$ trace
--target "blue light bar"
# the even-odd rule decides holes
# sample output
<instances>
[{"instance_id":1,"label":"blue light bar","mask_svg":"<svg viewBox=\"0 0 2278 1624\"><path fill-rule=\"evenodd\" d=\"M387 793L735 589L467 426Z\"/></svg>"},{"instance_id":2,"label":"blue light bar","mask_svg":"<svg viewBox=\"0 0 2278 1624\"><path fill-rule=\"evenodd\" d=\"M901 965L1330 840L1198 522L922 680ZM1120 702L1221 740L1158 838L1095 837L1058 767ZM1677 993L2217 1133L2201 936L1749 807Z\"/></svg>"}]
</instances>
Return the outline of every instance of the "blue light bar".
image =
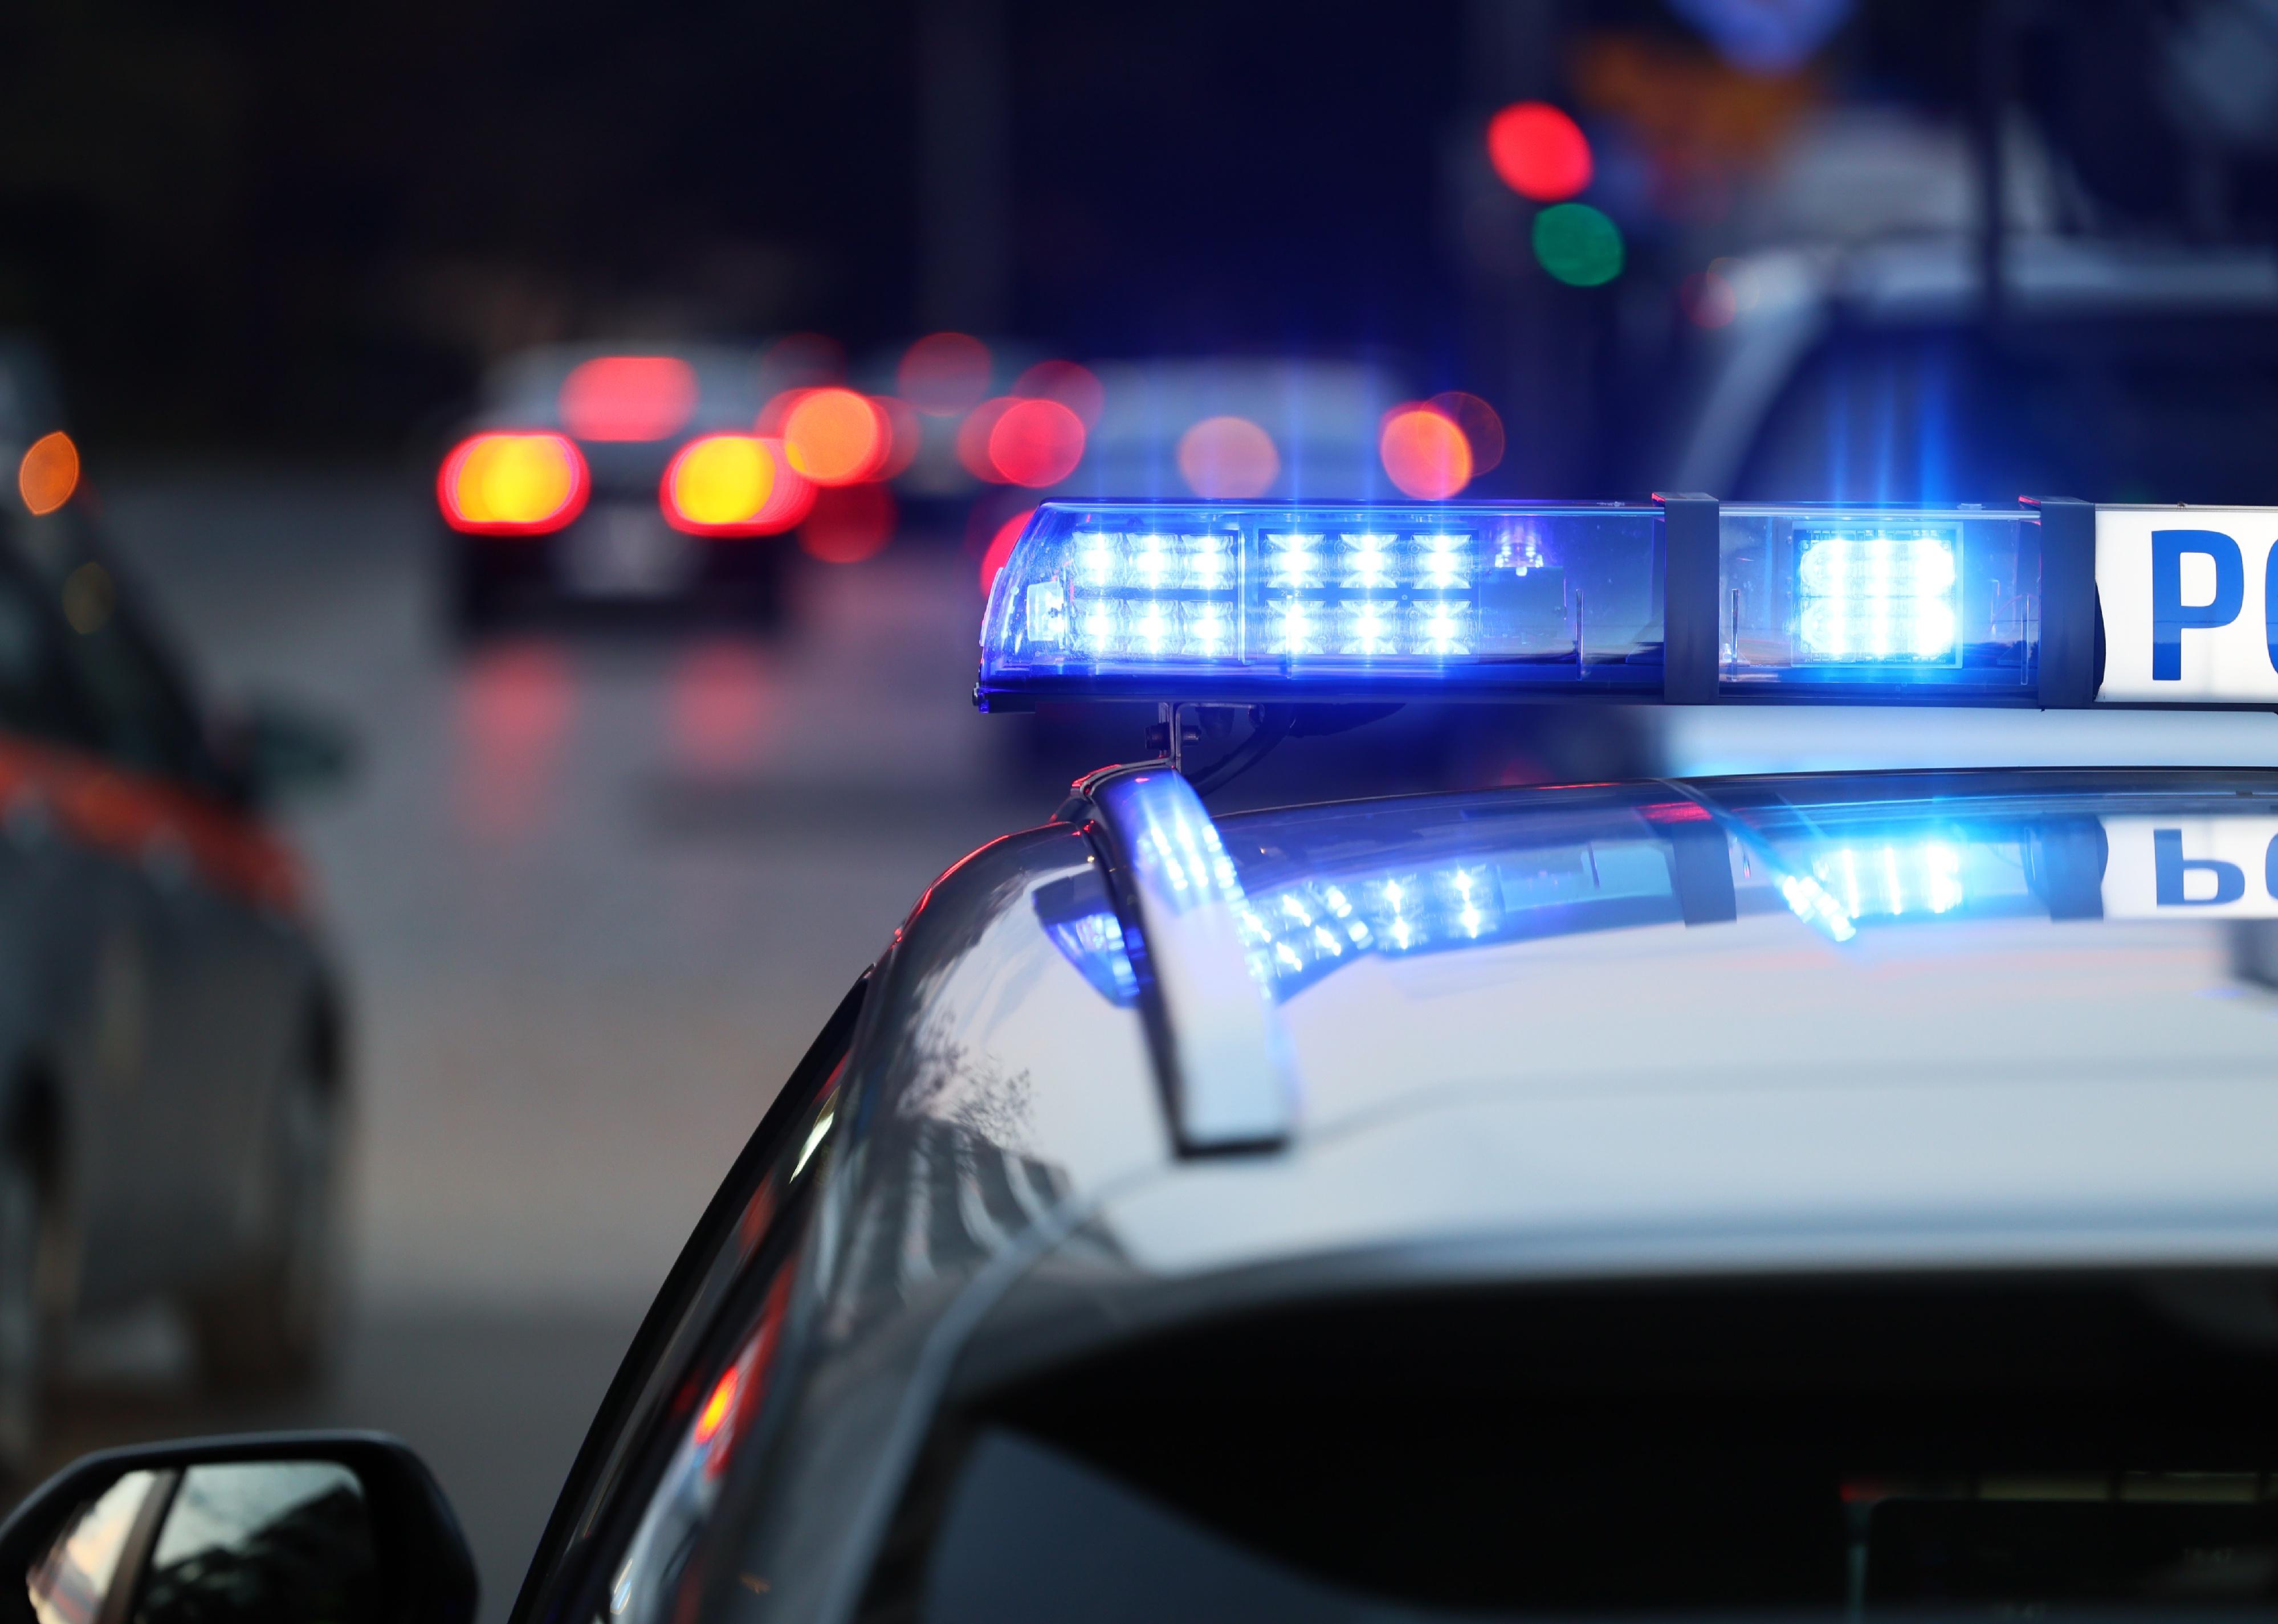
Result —
<instances>
[{"instance_id":1,"label":"blue light bar","mask_svg":"<svg viewBox=\"0 0 2278 1624\"><path fill-rule=\"evenodd\" d=\"M1043 504L996 581L985 614L977 698L984 708L1019 708L1045 697L1235 703L1601 695L1637 699L1892 699L2026 704L2037 703L2042 599L2041 514L2030 508L1921 510L1724 507L1704 499L1672 499L1666 506Z\"/></svg>"}]
</instances>

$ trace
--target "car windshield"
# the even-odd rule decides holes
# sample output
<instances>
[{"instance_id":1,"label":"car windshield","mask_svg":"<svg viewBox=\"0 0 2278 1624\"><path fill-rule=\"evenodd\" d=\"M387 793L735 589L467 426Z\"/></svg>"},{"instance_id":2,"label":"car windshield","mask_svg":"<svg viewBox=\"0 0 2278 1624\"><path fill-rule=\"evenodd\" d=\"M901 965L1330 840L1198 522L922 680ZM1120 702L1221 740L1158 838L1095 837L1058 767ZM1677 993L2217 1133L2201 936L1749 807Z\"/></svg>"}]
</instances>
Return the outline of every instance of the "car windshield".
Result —
<instances>
[{"instance_id":1,"label":"car windshield","mask_svg":"<svg viewBox=\"0 0 2278 1624\"><path fill-rule=\"evenodd\" d=\"M925 1624L1542 1617L2172 1616L2266 1611L2278 1597L2278 1499L2272 1498L2270 1408L2259 1391L2273 1362L2267 1287L2203 1278L2190 1283L1914 1286L1482 1295L1316 1307L1153 1338L985 1399L937 1448L946 1490L913 1498L904 1522L925 1559L879 1571L868 1616L909 1607Z\"/></svg>"}]
</instances>

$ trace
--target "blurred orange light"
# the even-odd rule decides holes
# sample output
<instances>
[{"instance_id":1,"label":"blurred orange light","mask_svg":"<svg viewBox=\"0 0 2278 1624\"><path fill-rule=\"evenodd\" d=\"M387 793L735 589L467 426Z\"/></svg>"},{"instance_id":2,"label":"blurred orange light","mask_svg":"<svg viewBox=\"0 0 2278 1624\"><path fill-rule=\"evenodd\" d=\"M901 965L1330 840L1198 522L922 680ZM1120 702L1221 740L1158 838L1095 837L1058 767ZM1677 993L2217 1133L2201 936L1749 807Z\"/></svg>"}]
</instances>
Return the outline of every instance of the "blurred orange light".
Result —
<instances>
[{"instance_id":1,"label":"blurred orange light","mask_svg":"<svg viewBox=\"0 0 2278 1624\"><path fill-rule=\"evenodd\" d=\"M694 412L698 388L693 370L684 360L667 356L608 356L583 362L567 375L558 396L562 423L576 438L592 441L649 441L662 438L684 427Z\"/></svg>"},{"instance_id":2,"label":"blurred orange light","mask_svg":"<svg viewBox=\"0 0 2278 1624\"><path fill-rule=\"evenodd\" d=\"M1501 463L1506 449L1505 431L1498 415L1488 402L1475 395L1458 391L1450 391L1433 396L1428 404L1452 420L1462 431L1471 450L1472 478L1484 474Z\"/></svg>"},{"instance_id":3,"label":"blurred orange light","mask_svg":"<svg viewBox=\"0 0 2278 1624\"><path fill-rule=\"evenodd\" d=\"M782 437L791 468L820 485L845 485L874 477L891 451L891 426L879 408L867 396L842 386L806 390L792 403L784 416Z\"/></svg>"},{"instance_id":4,"label":"blurred orange light","mask_svg":"<svg viewBox=\"0 0 2278 1624\"><path fill-rule=\"evenodd\" d=\"M1594 172L1593 156L1587 138L1569 114L1546 103L1526 102L1508 106L1494 115L1488 126L1487 142L1491 164L1502 182L1522 196L1538 202L1553 202L1574 197L1588 187Z\"/></svg>"},{"instance_id":5,"label":"blurred orange light","mask_svg":"<svg viewBox=\"0 0 2278 1624\"><path fill-rule=\"evenodd\" d=\"M68 435L57 430L41 437L23 454L19 470L19 491L25 506L35 515L49 514L62 507L74 492L80 479L80 458L75 446Z\"/></svg>"},{"instance_id":6,"label":"blurred orange light","mask_svg":"<svg viewBox=\"0 0 2278 1624\"><path fill-rule=\"evenodd\" d=\"M1017 542L1036 512L1033 507L1016 513L996 530L982 556L980 570L980 585L984 600L990 596L998 576L1009 561Z\"/></svg>"},{"instance_id":7,"label":"blurred orange light","mask_svg":"<svg viewBox=\"0 0 2278 1624\"><path fill-rule=\"evenodd\" d=\"M799 545L811 556L831 564L852 564L871 558L884 549L892 538L899 516L891 492L883 485L872 483L822 490L816 494L811 510L799 531Z\"/></svg>"},{"instance_id":8,"label":"blurred orange light","mask_svg":"<svg viewBox=\"0 0 2278 1624\"><path fill-rule=\"evenodd\" d=\"M1388 476L1403 493L1423 499L1443 499L1459 492L1470 481L1473 472L1471 447L1461 428L1452 419L1431 407L1419 405L1395 408L1384 420L1379 448Z\"/></svg>"},{"instance_id":9,"label":"blurred orange light","mask_svg":"<svg viewBox=\"0 0 2278 1624\"><path fill-rule=\"evenodd\" d=\"M1074 411L1053 399L1013 400L998 417L988 435L988 458L1004 481L1029 488L1042 488L1060 483L1074 471L1083 455L1086 436L1084 425Z\"/></svg>"},{"instance_id":10,"label":"blurred orange light","mask_svg":"<svg viewBox=\"0 0 2278 1624\"><path fill-rule=\"evenodd\" d=\"M688 533L727 536L769 534L788 530L803 519L814 499L814 485L790 467L780 441L753 435L718 434L702 437L687 444L671 461L661 483L661 507L669 523Z\"/></svg>"},{"instance_id":11,"label":"blurred orange light","mask_svg":"<svg viewBox=\"0 0 2278 1624\"><path fill-rule=\"evenodd\" d=\"M1268 431L1252 421L1234 415L1207 418L1192 425L1179 439L1176 460L1182 477L1195 494L1212 499L1245 499L1263 495L1278 478L1280 466L1278 452Z\"/></svg>"},{"instance_id":12,"label":"blurred orange light","mask_svg":"<svg viewBox=\"0 0 2278 1624\"><path fill-rule=\"evenodd\" d=\"M1104 406L1104 387L1096 374L1078 363L1063 360L1048 360L1029 368L1014 382L1013 394L1054 400L1074 411L1086 430L1095 427Z\"/></svg>"},{"instance_id":13,"label":"blurred orange light","mask_svg":"<svg viewBox=\"0 0 2278 1624\"><path fill-rule=\"evenodd\" d=\"M699 1445L707 1444L718 1433L731 1414L741 1376L740 1360L738 1365L731 1365L718 1379L698 1417L692 1441Z\"/></svg>"},{"instance_id":14,"label":"blurred orange light","mask_svg":"<svg viewBox=\"0 0 2278 1624\"><path fill-rule=\"evenodd\" d=\"M873 403L879 408L891 431L884 461L873 477L882 481L894 478L906 469L917 455L922 438L922 420L909 403L897 396L873 397Z\"/></svg>"},{"instance_id":15,"label":"blurred orange light","mask_svg":"<svg viewBox=\"0 0 2278 1624\"><path fill-rule=\"evenodd\" d=\"M898 376L899 392L921 413L946 416L972 408L985 398L992 369L990 352L978 339L959 332L939 332L913 342L902 359Z\"/></svg>"},{"instance_id":16,"label":"blurred orange light","mask_svg":"<svg viewBox=\"0 0 2278 1624\"><path fill-rule=\"evenodd\" d=\"M990 441L998 421L1017 401L1010 396L986 400L969 412L957 427L954 444L955 454L960 464L976 478L996 484L1006 483L1005 476L996 464L990 452Z\"/></svg>"},{"instance_id":17,"label":"blurred orange light","mask_svg":"<svg viewBox=\"0 0 2278 1624\"><path fill-rule=\"evenodd\" d=\"M470 533L535 535L560 530L576 518L585 504L590 483L585 460L573 443L557 433L478 433L448 454L439 474L438 497L445 519L453 528Z\"/></svg>"}]
</instances>

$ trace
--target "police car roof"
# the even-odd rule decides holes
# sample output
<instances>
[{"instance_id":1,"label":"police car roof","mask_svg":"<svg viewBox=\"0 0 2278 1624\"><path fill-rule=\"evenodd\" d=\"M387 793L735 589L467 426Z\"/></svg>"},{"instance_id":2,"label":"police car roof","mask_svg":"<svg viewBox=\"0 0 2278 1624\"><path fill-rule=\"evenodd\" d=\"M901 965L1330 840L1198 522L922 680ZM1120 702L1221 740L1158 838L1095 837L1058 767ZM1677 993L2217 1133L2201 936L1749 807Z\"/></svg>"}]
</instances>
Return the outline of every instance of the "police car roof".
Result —
<instances>
[{"instance_id":1,"label":"police car roof","mask_svg":"<svg viewBox=\"0 0 2278 1624\"><path fill-rule=\"evenodd\" d=\"M2267 1082L2278 1024L2277 902L2278 773L2205 769L1827 775L1523 789L1326 805L1224 818L1253 961L1270 981L1297 1101L1289 1142L1261 1155L1181 1159L1122 945L1097 924L1110 905L1092 842L1065 824L1006 838L971 858L929 891L890 956L856 1064L875 1098L865 1115L916 1133L898 1154L925 1161L927 1132L999 1156L998 1201L1096 1194L1118 1254L1150 1272L1181 1274L1458 1237L1524 1237L1538 1263L1563 1249L1624 1251L1637 1267L1894 1261L2278 1258L2277 1097Z\"/></svg>"}]
</instances>

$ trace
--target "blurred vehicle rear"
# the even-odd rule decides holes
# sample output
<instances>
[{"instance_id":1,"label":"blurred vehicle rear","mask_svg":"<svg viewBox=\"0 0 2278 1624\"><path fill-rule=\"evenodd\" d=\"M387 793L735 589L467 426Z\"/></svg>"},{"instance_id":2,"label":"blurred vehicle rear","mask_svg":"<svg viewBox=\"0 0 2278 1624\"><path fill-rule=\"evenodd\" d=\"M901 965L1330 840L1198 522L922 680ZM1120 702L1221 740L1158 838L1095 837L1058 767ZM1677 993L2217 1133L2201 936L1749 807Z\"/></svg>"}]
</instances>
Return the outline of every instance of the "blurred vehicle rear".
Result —
<instances>
[{"instance_id":1,"label":"blurred vehicle rear","mask_svg":"<svg viewBox=\"0 0 2278 1624\"><path fill-rule=\"evenodd\" d=\"M806 516L814 489L784 462L781 441L757 431L768 393L758 347L684 346L670 347L551 347L526 351L496 365L439 473L437 498L446 543L447 602L455 629L477 636L510 617L543 611L711 613L767 627L780 616L784 534Z\"/></svg>"}]
</instances>

